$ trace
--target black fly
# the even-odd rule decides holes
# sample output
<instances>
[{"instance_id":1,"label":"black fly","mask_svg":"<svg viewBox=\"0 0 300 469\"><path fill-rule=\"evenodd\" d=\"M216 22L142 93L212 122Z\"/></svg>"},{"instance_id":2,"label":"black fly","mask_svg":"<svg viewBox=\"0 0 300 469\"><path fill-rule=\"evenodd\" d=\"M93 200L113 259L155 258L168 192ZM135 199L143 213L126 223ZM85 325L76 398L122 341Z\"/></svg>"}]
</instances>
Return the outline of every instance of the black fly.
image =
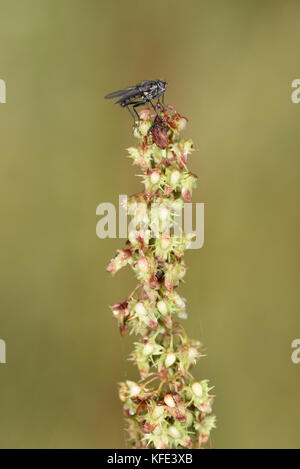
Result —
<instances>
[{"instance_id":1,"label":"black fly","mask_svg":"<svg viewBox=\"0 0 300 469\"><path fill-rule=\"evenodd\" d=\"M162 103L164 103L164 94L166 90L167 85L167 81L157 80L152 80L150 81L145 81L137 85L113 92L105 96L105 99L119 98L115 103L120 105L122 107L127 108L133 118L135 118L132 112L129 107L130 105L137 116L139 120L139 117L135 107L143 105L149 102L156 111L156 109L152 102L153 99L158 99L157 103L160 104L160 97L162 97Z\"/></svg>"}]
</instances>

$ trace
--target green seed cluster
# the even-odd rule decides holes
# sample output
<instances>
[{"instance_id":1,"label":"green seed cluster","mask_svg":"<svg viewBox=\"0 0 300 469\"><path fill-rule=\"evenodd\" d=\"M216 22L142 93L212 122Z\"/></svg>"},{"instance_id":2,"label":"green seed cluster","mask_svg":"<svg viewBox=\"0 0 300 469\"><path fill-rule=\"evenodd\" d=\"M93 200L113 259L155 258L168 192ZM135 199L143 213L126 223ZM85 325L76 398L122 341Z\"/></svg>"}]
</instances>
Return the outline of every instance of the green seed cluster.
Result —
<instances>
[{"instance_id":1,"label":"green seed cluster","mask_svg":"<svg viewBox=\"0 0 300 469\"><path fill-rule=\"evenodd\" d=\"M116 256L110 261L107 270L113 275L121 268L129 264L134 271L139 283L126 300L111 307L122 334L133 333L141 338L135 345L130 358L138 367L140 374L140 382L127 381L120 384L120 398L123 403L130 444L135 448L203 448L208 442L211 429L215 427L215 417L211 414L213 397L207 380L195 381L189 370L203 354L201 342L189 339L183 327L178 321L187 317L185 300L176 291L186 272L183 255L193 236L184 234L177 225L177 220L185 202L190 202L197 177L187 170L188 155L193 151L193 141L180 138L180 131L186 126L186 119L179 115L173 107L166 106L159 109L159 118L150 108L140 112L140 121L134 126L134 134L139 140L139 146L128 148L128 153L134 164L140 167L145 190L128 198L126 205L131 221L126 249L118 250Z\"/></svg>"}]
</instances>

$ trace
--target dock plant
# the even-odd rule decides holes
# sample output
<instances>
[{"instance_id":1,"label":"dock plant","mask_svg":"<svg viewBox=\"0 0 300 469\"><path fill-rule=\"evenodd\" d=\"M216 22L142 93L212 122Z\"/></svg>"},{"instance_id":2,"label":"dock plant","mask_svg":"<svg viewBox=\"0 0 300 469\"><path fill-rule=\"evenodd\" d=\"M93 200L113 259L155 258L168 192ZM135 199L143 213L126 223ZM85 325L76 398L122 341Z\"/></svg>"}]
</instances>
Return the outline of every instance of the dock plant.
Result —
<instances>
[{"instance_id":1,"label":"dock plant","mask_svg":"<svg viewBox=\"0 0 300 469\"><path fill-rule=\"evenodd\" d=\"M215 418L212 414L212 390L207 379L197 379L191 373L191 369L204 354L203 345L197 340L189 338L181 322L187 318L186 301L178 291L186 272L184 252L192 241L193 234L186 233L177 225L185 202L191 202L197 178L187 167L189 155L195 150L191 139L183 139L180 134L188 121L171 106L158 106L155 111L150 106L139 112L140 119L135 122L133 132L138 141L137 146L127 148L128 156L141 172L144 191L126 198L126 210L131 219L125 248L119 249L107 268L112 276L124 266L132 268L137 278L137 284L129 296L110 308L118 323L121 336L132 333L137 338L129 358L138 368L140 379L136 381L130 380L120 383L119 395L123 405L129 444L134 448L148 448L167 449L177 448L196 449L210 446L210 433L215 425Z\"/></svg>"}]
</instances>

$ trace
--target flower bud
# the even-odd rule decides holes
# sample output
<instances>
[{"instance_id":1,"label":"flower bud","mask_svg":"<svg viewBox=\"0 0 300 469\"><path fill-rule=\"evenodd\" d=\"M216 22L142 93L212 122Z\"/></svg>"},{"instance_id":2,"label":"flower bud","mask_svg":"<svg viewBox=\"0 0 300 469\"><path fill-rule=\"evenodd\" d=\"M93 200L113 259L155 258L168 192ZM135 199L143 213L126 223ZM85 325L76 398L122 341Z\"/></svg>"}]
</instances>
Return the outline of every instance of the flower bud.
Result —
<instances>
[{"instance_id":1,"label":"flower bud","mask_svg":"<svg viewBox=\"0 0 300 469\"><path fill-rule=\"evenodd\" d=\"M163 205L162 204L159 208L159 217L161 221L166 221L168 219L169 215L169 210Z\"/></svg>"},{"instance_id":2,"label":"flower bud","mask_svg":"<svg viewBox=\"0 0 300 469\"><path fill-rule=\"evenodd\" d=\"M129 389L130 395L130 397L134 397L138 395L139 394L141 390L139 385L137 383L128 380L127 383Z\"/></svg>"},{"instance_id":3,"label":"flower bud","mask_svg":"<svg viewBox=\"0 0 300 469\"><path fill-rule=\"evenodd\" d=\"M173 188L169 186L168 185L165 189L165 194L168 198L173 191Z\"/></svg>"},{"instance_id":4,"label":"flower bud","mask_svg":"<svg viewBox=\"0 0 300 469\"><path fill-rule=\"evenodd\" d=\"M131 244L135 246L137 242L136 236L137 234L138 233L134 230L133 230L129 232L128 236L128 240L129 240Z\"/></svg>"},{"instance_id":5,"label":"flower bud","mask_svg":"<svg viewBox=\"0 0 300 469\"><path fill-rule=\"evenodd\" d=\"M178 315L179 318L184 320L188 318L188 314L184 311L185 312L179 312Z\"/></svg>"},{"instance_id":6,"label":"flower bud","mask_svg":"<svg viewBox=\"0 0 300 469\"><path fill-rule=\"evenodd\" d=\"M181 147L183 151L184 155L187 155L191 153L194 149L194 145L192 140L190 138L189 140L183 141L181 143Z\"/></svg>"},{"instance_id":7,"label":"flower bud","mask_svg":"<svg viewBox=\"0 0 300 469\"><path fill-rule=\"evenodd\" d=\"M182 196L185 201L190 202L192 199L192 191L193 189L196 185L197 176L191 173L189 173L187 177L185 177L183 186L182 187Z\"/></svg>"},{"instance_id":8,"label":"flower bud","mask_svg":"<svg viewBox=\"0 0 300 469\"><path fill-rule=\"evenodd\" d=\"M187 118L181 117L177 120L177 130L180 131L184 129L186 125L187 120L185 119Z\"/></svg>"},{"instance_id":9,"label":"flower bud","mask_svg":"<svg viewBox=\"0 0 300 469\"><path fill-rule=\"evenodd\" d=\"M191 202L192 201L192 197L191 192L189 189L185 188L183 188L182 191L182 195L183 199L187 202Z\"/></svg>"},{"instance_id":10,"label":"flower bud","mask_svg":"<svg viewBox=\"0 0 300 469\"><path fill-rule=\"evenodd\" d=\"M198 408L203 412L207 413L211 413L212 411L212 410L211 406L209 402L204 402L206 403L200 404Z\"/></svg>"},{"instance_id":11,"label":"flower bud","mask_svg":"<svg viewBox=\"0 0 300 469\"><path fill-rule=\"evenodd\" d=\"M129 154L129 158L130 157L135 160L137 160L139 158L140 154L139 150L137 148L133 147L128 147L127 150Z\"/></svg>"},{"instance_id":12,"label":"flower bud","mask_svg":"<svg viewBox=\"0 0 300 469\"><path fill-rule=\"evenodd\" d=\"M132 255L130 250L126 250L122 249L121 250L117 250L117 252L116 256L112 259L111 260L106 270L111 273L112 276L114 276L118 270L127 265L130 260Z\"/></svg>"},{"instance_id":13,"label":"flower bud","mask_svg":"<svg viewBox=\"0 0 300 469\"><path fill-rule=\"evenodd\" d=\"M189 438L185 438L181 443L181 445L187 448L189 447L190 449L192 446L192 440Z\"/></svg>"},{"instance_id":14,"label":"flower bud","mask_svg":"<svg viewBox=\"0 0 300 469\"><path fill-rule=\"evenodd\" d=\"M146 355L150 355L152 353L154 346L149 342L147 342L144 346L143 350L143 354Z\"/></svg>"},{"instance_id":15,"label":"flower bud","mask_svg":"<svg viewBox=\"0 0 300 469\"><path fill-rule=\"evenodd\" d=\"M135 306L135 311L138 315L142 316L146 316L147 314L146 308L144 306L142 302L138 302Z\"/></svg>"},{"instance_id":16,"label":"flower bud","mask_svg":"<svg viewBox=\"0 0 300 469\"><path fill-rule=\"evenodd\" d=\"M140 120L140 123L138 129L141 135L145 137L148 133L148 132L151 127L151 123L148 121L144 120Z\"/></svg>"},{"instance_id":17,"label":"flower bud","mask_svg":"<svg viewBox=\"0 0 300 469\"><path fill-rule=\"evenodd\" d=\"M178 170L174 170L171 175L171 179L170 181L172 186L176 186L178 184L180 177L180 172Z\"/></svg>"},{"instance_id":18,"label":"flower bud","mask_svg":"<svg viewBox=\"0 0 300 469\"><path fill-rule=\"evenodd\" d=\"M163 318L163 323L166 327L167 329L171 329L171 328L173 324L172 318L172 314L168 314L167 316Z\"/></svg>"},{"instance_id":19,"label":"flower bud","mask_svg":"<svg viewBox=\"0 0 300 469\"><path fill-rule=\"evenodd\" d=\"M121 401L122 402L126 402L127 398L124 388L125 387L121 387L119 391L119 397Z\"/></svg>"},{"instance_id":20,"label":"flower bud","mask_svg":"<svg viewBox=\"0 0 300 469\"><path fill-rule=\"evenodd\" d=\"M146 273L147 271L148 273L148 269L149 267L148 262L146 258L140 258L138 262L138 266L141 271Z\"/></svg>"},{"instance_id":21,"label":"flower bud","mask_svg":"<svg viewBox=\"0 0 300 469\"><path fill-rule=\"evenodd\" d=\"M185 308L185 303L184 301L177 292L174 292L174 299L176 306L178 306L180 308Z\"/></svg>"},{"instance_id":22,"label":"flower bud","mask_svg":"<svg viewBox=\"0 0 300 469\"><path fill-rule=\"evenodd\" d=\"M188 411L186 413L186 423L187 427L191 426L193 422L193 418L194 420L192 412Z\"/></svg>"},{"instance_id":23,"label":"flower bud","mask_svg":"<svg viewBox=\"0 0 300 469\"><path fill-rule=\"evenodd\" d=\"M176 426L170 426L168 430L168 434L173 438L175 439L179 439L181 437L181 433L180 432L177 428Z\"/></svg>"},{"instance_id":24,"label":"flower bud","mask_svg":"<svg viewBox=\"0 0 300 469\"><path fill-rule=\"evenodd\" d=\"M150 120L151 118L151 110L148 108L144 108L146 109L143 109L138 113L141 120Z\"/></svg>"},{"instance_id":25,"label":"flower bud","mask_svg":"<svg viewBox=\"0 0 300 469\"><path fill-rule=\"evenodd\" d=\"M162 432L161 426L159 425L157 425L153 431L153 434L158 435L160 435Z\"/></svg>"},{"instance_id":26,"label":"flower bud","mask_svg":"<svg viewBox=\"0 0 300 469\"><path fill-rule=\"evenodd\" d=\"M161 242L161 247L164 251L165 250L167 249L169 245L171 240L170 236L163 236Z\"/></svg>"},{"instance_id":27,"label":"flower bud","mask_svg":"<svg viewBox=\"0 0 300 469\"><path fill-rule=\"evenodd\" d=\"M167 306L165 302L161 300L161 302L160 300L157 304L158 311L163 315L166 315L168 311Z\"/></svg>"},{"instance_id":28,"label":"flower bud","mask_svg":"<svg viewBox=\"0 0 300 469\"><path fill-rule=\"evenodd\" d=\"M203 393L202 387L200 383L198 382L194 382L192 386L192 390L194 394L198 397L201 397Z\"/></svg>"},{"instance_id":29,"label":"flower bud","mask_svg":"<svg viewBox=\"0 0 300 469\"><path fill-rule=\"evenodd\" d=\"M176 355L173 353L168 353L166 358L165 361L165 365L167 368L173 365L176 360Z\"/></svg>"},{"instance_id":30,"label":"flower bud","mask_svg":"<svg viewBox=\"0 0 300 469\"><path fill-rule=\"evenodd\" d=\"M157 184L159 182L160 178L160 173L157 171L153 171L151 174L150 179L152 184Z\"/></svg>"},{"instance_id":31,"label":"flower bud","mask_svg":"<svg viewBox=\"0 0 300 469\"><path fill-rule=\"evenodd\" d=\"M155 446L157 449L168 449L168 442L166 437L161 437L161 438L157 443Z\"/></svg>"},{"instance_id":32,"label":"flower bud","mask_svg":"<svg viewBox=\"0 0 300 469\"><path fill-rule=\"evenodd\" d=\"M196 348L194 347L190 347L188 351L188 357L189 359L193 359L197 358L198 354L198 352Z\"/></svg>"},{"instance_id":33,"label":"flower bud","mask_svg":"<svg viewBox=\"0 0 300 469\"><path fill-rule=\"evenodd\" d=\"M154 420L155 418L155 420L160 418L164 413L164 407L160 405L158 405L158 407L157 405L153 411L152 416Z\"/></svg>"},{"instance_id":34,"label":"flower bud","mask_svg":"<svg viewBox=\"0 0 300 469\"><path fill-rule=\"evenodd\" d=\"M176 406L175 402L171 394L168 394L164 396L164 401L167 406L173 408Z\"/></svg>"}]
</instances>

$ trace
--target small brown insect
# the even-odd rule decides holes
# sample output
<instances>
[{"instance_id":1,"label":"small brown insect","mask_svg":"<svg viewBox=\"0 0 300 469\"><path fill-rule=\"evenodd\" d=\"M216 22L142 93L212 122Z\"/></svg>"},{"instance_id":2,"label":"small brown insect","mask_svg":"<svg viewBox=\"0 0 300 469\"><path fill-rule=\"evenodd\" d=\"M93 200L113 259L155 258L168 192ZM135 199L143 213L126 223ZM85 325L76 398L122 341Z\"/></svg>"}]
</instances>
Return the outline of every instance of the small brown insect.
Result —
<instances>
[{"instance_id":1,"label":"small brown insect","mask_svg":"<svg viewBox=\"0 0 300 469\"><path fill-rule=\"evenodd\" d=\"M164 149L167 147L168 139L167 134L167 130L160 117L156 116L156 117L153 124L150 128L147 134L151 133L152 135L153 141L160 149Z\"/></svg>"}]
</instances>

